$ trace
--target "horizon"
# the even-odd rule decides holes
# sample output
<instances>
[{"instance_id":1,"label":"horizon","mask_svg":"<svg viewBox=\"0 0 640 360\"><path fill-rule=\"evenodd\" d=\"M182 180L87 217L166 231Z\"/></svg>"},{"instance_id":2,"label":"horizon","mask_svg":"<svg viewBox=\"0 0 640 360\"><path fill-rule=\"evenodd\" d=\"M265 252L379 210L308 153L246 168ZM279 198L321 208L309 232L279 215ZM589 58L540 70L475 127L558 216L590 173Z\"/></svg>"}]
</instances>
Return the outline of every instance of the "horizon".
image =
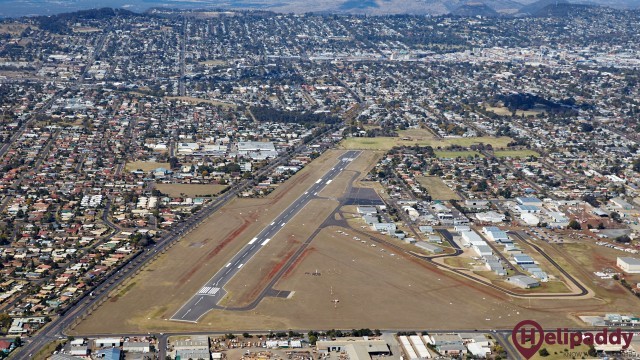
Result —
<instances>
[{"instance_id":1,"label":"horizon","mask_svg":"<svg viewBox=\"0 0 640 360\"><path fill-rule=\"evenodd\" d=\"M163 0L145 0L132 2L127 0L111 0L104 2L96 2L89 0L79 0L71 2L55 2L48 0L1 0L0 19L4 20L14 18L44 16L52 16L67 13L104 8L121 9L143 14L153 9L207 11L215 10L238 11L262 10L277 13L318 14L359 15L383 16L392 15L429 15L434 16L450 14L465 16L505 16L522 15L518 11L532 4L545 4L550 0L528 0L510 1L512 8L504 7L498 0L468 1L449 0L439 2L438 6L417 3L400 11L391 4L397 0L384 0L359 2L352 0L329 0L317 4L311 9L304 7L302 12L296 0L289 2L283 2L267 0L258 0L253 2L240 0L218 1L213 0L193 1ZM640 6L640 0L601 0L595 1L583 0L579 1L571 0L553 1L557 3L565 3L606 7L618 10L637 10ZM487 8L494 13L456 13L457 10L470 7Z\"/></svg>"}]
</instances>

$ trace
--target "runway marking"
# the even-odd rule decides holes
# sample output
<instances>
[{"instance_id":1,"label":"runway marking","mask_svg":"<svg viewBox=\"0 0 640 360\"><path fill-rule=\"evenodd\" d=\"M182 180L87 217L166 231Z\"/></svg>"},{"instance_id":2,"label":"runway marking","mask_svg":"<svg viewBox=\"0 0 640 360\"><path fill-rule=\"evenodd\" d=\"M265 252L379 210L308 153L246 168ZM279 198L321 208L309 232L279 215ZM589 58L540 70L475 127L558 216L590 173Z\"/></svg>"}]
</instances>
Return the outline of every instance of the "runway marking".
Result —
<instances>
[{"instance_id":1,"label":"runway marking","mask_svg":"<svg viewBox=\"0 0 640 360\"><path fill-rule=\"evenodd\" d=\"M197 305L203 298L204 297L200 297L200 299L193 305Z\"/></svg>"},{"instance_id":2,"label":"runway marking","mask_svg":"<svg viewBox=\"0 0 640 360\"><path fill-rule=\"evenodd\" d=\"M322 180L323 179L318 179L316 182L316 184L320 183Z\"/></svg>"},{"instance_id":3,"label":"runway marking","mask_svg":"<svg viewBox=\"0 0 640 360\"><path fill-rule=\"evenodd\" d=\"M267 244L270 240L268 237L264 242L262 242L261 246L263 246Z\"/></svg>"},{"instance_id":4,"label":"runway marking","mask_svg":"<svg viewBox=\"0 0 640 360\"><path fill-rule=\"evenodd\" d=\"M275 221L270 224L270 225L274 225L275 223Z\"/></svg>"},{"instance_id":5,"label":"runway marking","mask_svg":"<svg viewBox=\"0 0 640 360\"><path fill-rule=\"evenodd\" d=\"M224 267L229 268L227 267L231 266L231 263L229 263Z\"/></svg>"},{"instance_id":6,"label":"runway marking","mask_svg":"<svg viewBox=\"0 0 640 360\"><path fill-rule=\"evenodd\" d=\"M240 266L239 264L237 268L240 269L243 265L244 264L240 264Z\"/></svg>"},{"instance_id":7,"label":"runway marking","mask_svg":"<svg viewBox=\"0 0 640 360\"><path fill-rule=\"evenodd\" d=\"M326 183L327 185L331 183L332 182L332 178L330 181L329 179Z\"/></svg>"},{"instance_id":8,"label":"runway marking","mask_svg":"<svg viewBox=\"0 0 640 360\"><path fill-rule=\"evenodd\" d=\"M201 288L199 292L197 293L199 294L203 294L208 293L211 288L211 287L206 286L202 288Z\"/></svg>"},{"instance_id":9,"label":"runway marking","mask_svg":"<svg viewBox=\"0 0 640 360\"><path fill-rule=\"evenodd\" d=\"M190 311L191 313L191 309L190 309L181 317L184 318Z\"/></svg>"},{"instance_id":10,"label":"runway marking","mask_svg":"<svg viewBox=\"0 0 640 360\"><path fill-rule=\"evenodd\" d=\"M282 222L280 226L283 227L285 225L284 221L283 224Z\"/></svg>"},{"instance_id":11,"label":"runway marking","mask_svg":"<svg viewBox=\"0 0 640 360\"><path fill-rule=\"evenodd\" d=\"M219 288L215 287L211 289L208 293L210 295L214 295L221 289Z\"/></svg>"},{"instance_id":12,"label":"runway marking","mask_svg":"<svg viewBox=\"0 0 640 360\"><path fill-rule=\"evenodd\" d=\"M251 245L256 242L258 238L256 237L255 237L247 244Z\"/></svg>"}]
</instances>

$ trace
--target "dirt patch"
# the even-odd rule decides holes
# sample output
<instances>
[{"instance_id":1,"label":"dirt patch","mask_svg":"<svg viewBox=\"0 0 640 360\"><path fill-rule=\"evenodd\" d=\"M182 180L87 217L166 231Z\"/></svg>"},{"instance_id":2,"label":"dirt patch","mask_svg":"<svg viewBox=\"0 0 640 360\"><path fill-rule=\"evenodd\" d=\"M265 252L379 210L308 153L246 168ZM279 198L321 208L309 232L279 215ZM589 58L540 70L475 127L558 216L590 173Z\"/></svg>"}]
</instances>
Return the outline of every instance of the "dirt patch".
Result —
<instances>
[{"instance_id":1,"label":"dirt patch","mask_svg":"<svg viewBox=\"0 0 640 360\"><path fill-rule=\"evenodd\" d=\"M236 229L231 233L221 242L212 250L201 260L186 274L180 278L180 284L184 284L190 280L194 273L200 270L203 265L221 252L226 246L237 238L252 222L251 220L255 220L255 218L253 217L249 219L245 219L242 225Z\"/></svg>"},{"instance_id":2,"label":"dirt patch","mask_svg":"<svg viewBox=\"0 0 640 360\"><path fill-rule=\"evenodd\" d=\"M291 265L285 272L282 277L284 279L288 278L293 270L295 270L300 263L312 252L316 250L312 247L308 247L310 248L305 249L300 255Z\"/></svg>"},{"instance_id":3,"label":"dirt patch","mask_svg":"<svg viewBox=\"0 0 640 360\"><path fill-rule=\"evenodd\" d=\"M260 280L257 286L254 286L251 292L246 294L241 298L239 300L240 303L249 303L253 301L265 288L268 283L284 266L294 254L296 251L296 249L292 249L286 253L279 262L274 265L269 273L264 275Z\"/></svg>"}]
</instances>

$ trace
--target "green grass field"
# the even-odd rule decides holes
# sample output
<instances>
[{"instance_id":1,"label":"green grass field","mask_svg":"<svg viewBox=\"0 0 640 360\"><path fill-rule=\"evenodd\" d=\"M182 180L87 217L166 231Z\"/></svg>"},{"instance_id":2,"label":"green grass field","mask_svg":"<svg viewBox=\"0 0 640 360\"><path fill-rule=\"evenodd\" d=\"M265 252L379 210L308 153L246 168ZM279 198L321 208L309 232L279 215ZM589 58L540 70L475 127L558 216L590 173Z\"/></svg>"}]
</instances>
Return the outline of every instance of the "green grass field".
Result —
<instances>
[{"instance_id":1,"label":"green grass field","mask_svg":"<svg viewBox=\"0 0 640 360\"><path fill-rule=\"evenodd\" d=\"M456 145L464 147L470 147L471 145L483 143L492 145L494 149L499 149L504 148L513 140L508 137L481 137L453 138L437 139L433 137L429 138L411 139L405 140L401 137L386 137L366 138L348 138L340 143L341 148L349 150L353 149L366 150L389 150L396 146L430 146L434 148L446 148L452 145Z\"/></svg>"}]
</instances>

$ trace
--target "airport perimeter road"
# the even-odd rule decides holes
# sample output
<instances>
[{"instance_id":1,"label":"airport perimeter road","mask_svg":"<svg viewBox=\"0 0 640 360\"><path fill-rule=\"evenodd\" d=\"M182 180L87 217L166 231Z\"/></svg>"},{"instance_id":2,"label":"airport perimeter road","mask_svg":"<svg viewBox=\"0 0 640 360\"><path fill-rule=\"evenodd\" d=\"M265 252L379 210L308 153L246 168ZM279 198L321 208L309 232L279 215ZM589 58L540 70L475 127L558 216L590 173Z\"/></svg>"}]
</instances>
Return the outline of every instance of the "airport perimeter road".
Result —
<instances>
[{"instance_id":1,"label":"airport perimeter road","mask_svg":"<svg viewBox=\"0 0 640 360\"><path fill-rule=\"evenodd\" d=\"M303 194L290 204L275 220L252 239L225 265L190 299L174 314L171 320L178 321L196 322L209 311L215 308L221 308L216 305L226 294L224 287L256 253L272 239L310 200L315 198L317 194L349 165L350 161L359 155L361 151L348 151L339 157L336 165L317 181Z\"/></svg>"}]
</instances>

